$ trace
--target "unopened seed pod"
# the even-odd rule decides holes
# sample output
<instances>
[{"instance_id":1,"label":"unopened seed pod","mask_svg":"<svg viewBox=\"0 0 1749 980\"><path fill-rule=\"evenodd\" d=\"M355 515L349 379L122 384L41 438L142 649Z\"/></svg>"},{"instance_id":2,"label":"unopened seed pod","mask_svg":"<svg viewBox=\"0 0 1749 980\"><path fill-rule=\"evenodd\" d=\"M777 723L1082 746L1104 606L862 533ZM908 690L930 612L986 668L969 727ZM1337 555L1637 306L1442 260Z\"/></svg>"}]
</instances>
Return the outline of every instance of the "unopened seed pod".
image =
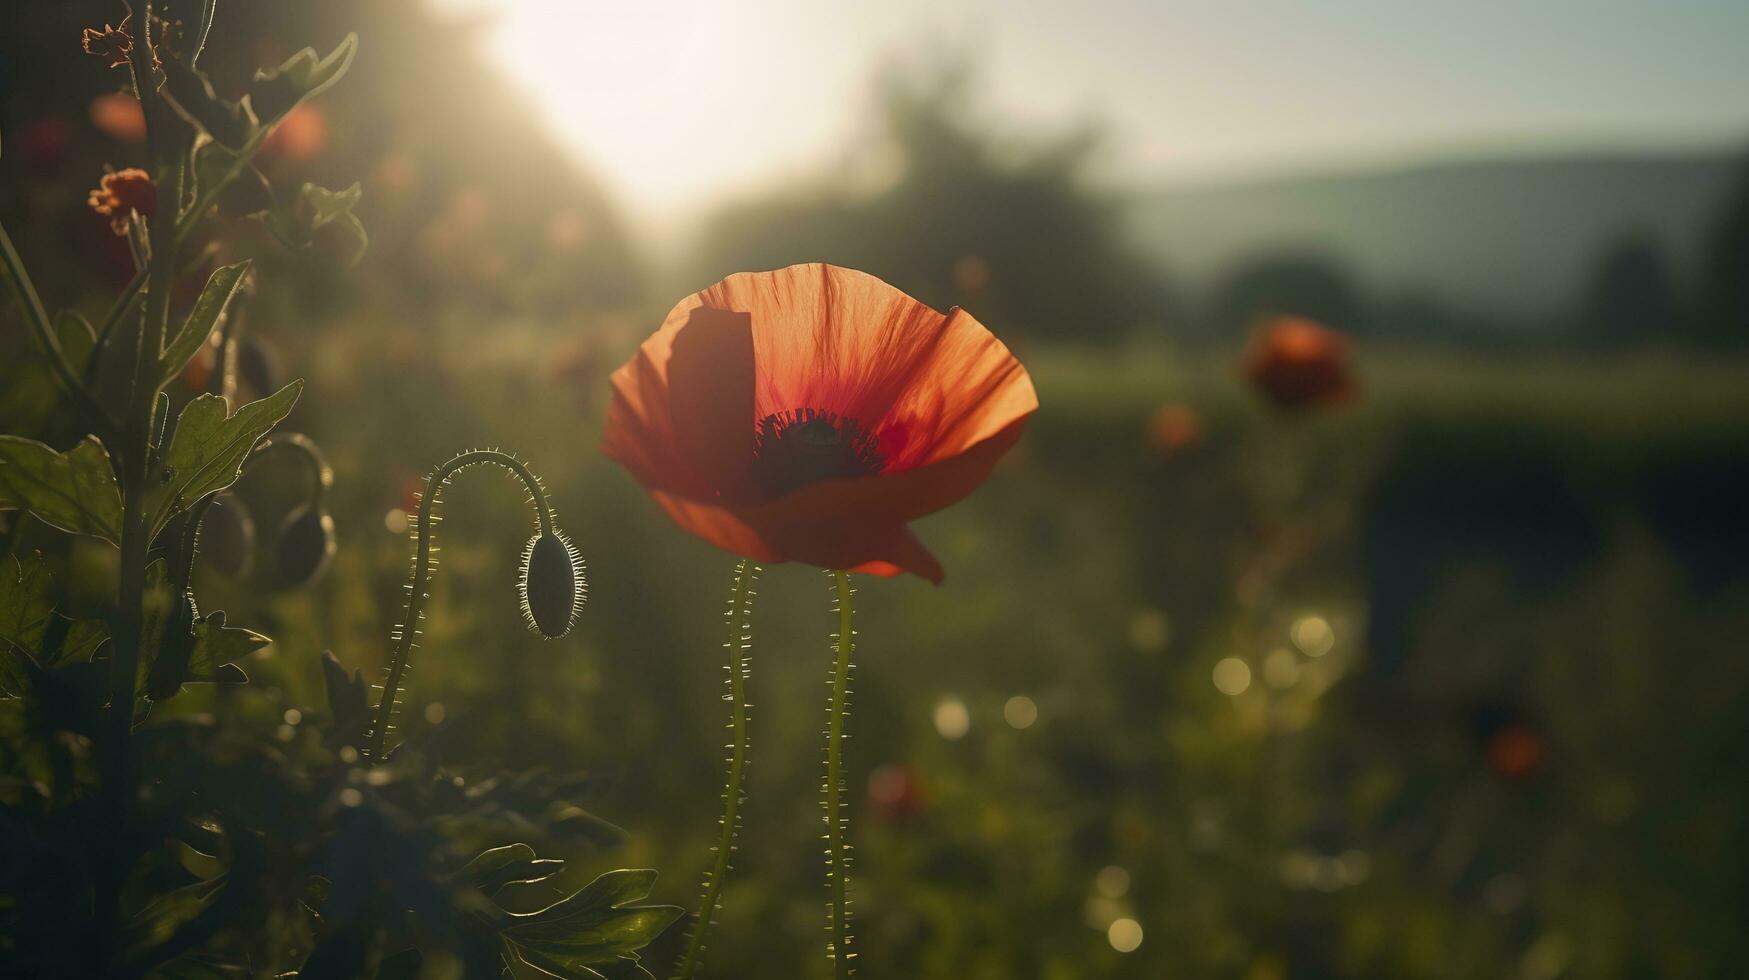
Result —
<instances>
[{"instance_id":1,"label":"unopened seed pod","mask_svg":"<svg viewBox=\"0 0 1749 980\"><path fill-rule=\"evenodd\" d=\"M247 507L240 497L227 493L216 497L206 508L202 522L199 540L201 557L215 569L232 579L241 579L247 576L253 562L255 543L255 526Z\"/></svg>"},{"instance_id":2,"label":"unopened seed pod","mask_svg":"<svg viewBox=\"0 0 1749 980\"><path fill-rule=\"evenodd\" d=\"M529 627L548 638L562 637L571 629L587 597L583 560L577 550L562 533L551 531L533 535L523 552L519 588L524 618Z\"/></svg>"},{"instance_id":3,"label":"unopened seed pod","mask_svg":"<svg viewBox=\"0 0 1749 980\"><path fill-rule=\"evenodd\" d=\"M333 518L324 510L304 505L288 514L279 531L277 546L278 571L281 585L287 588L297 588L309 585L323 573L336 550Z\"/></svg>"}]
</instances>

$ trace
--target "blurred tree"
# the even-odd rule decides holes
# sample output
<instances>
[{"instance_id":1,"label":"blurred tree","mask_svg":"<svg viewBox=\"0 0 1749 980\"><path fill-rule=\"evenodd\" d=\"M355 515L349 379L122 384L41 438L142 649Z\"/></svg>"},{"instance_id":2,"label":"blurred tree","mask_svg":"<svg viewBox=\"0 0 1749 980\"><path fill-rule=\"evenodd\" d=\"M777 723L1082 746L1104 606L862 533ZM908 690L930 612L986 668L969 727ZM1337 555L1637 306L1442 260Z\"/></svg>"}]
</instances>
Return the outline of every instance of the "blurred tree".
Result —
<instances>
[{"instance_id":1,"label":"blurred tree","mask_svg":"<svg viewBox=\"0 0 1749 980\"><path fill-rule=\"evenodd\" d=\"M1749 166L1746 166L1737 190L1712 229L1705 252L1698 306L1693 332L1698 340L1713 344L1739 346L1749 342Z\"/></svg>"},{"instance_id":2,"label":"blurred tree","mask_svg":"<svg viewBox=\"0 0 1749 980\"><path fill-rule=\"evenodd\" d=\"M1622 345L1669 337L1677 317L1676 297L1665 255L1651 235L1639 230L1621 237L1603 250L1581 299L1578 328L1580 342L1604 345Z\"/></svg>"},{"instance_id":3,"label":"blurred tree","mask_svg":"<svg viewBox=\"0 0 1749 980\"><path fill-rule=\"evenodd\" d=\"M897 174L875 193L858 193L839 180L800 194L790 189L722 209L707 224L699 246L696 278L713 279L737 271L822 260L870 271L940 308L965 305L1002 334L1107 341L1171 318L1171 301L1162 273L1122 240L1116 224L1117 202L1089 187L1086 169L1101 140L1096 128L1085 127L1051 138L1014 139L994 132L979 116L972 67L961 59L918 74L892 73L880 80L877 90L884 113L880 136L889 144L869 159L894 158Z\"/></svg>"},{"instance_id":4,"label":"blurred tree","mask_svg":"<svg viewBox=\"0 0 1749 980\"><path fill-rule=\"evenodd\" d=\"M1233 337L1248 329L1258 318L1283 314L1309 317L1348 333L1364 334L1370 325L1363 299L1350 278L1335 259L1317 251L1286 250L1258 255L1238 265L1215 293L1207 323L1216 336Z\"/></svg>"}]
</instances>

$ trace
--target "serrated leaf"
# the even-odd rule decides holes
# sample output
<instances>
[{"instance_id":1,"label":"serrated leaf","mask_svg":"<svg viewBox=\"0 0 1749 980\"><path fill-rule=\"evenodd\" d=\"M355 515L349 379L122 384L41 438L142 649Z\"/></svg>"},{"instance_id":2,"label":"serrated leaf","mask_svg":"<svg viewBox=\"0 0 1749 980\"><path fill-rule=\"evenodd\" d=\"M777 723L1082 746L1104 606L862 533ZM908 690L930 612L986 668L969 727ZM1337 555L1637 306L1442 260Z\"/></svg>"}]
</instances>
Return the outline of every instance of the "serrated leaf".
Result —
<instances>
[{"instance_id":1,"label":"serrated leaf","mask_svg":"<svg viewBox=\"0 0 1749 980\"><path fill-rule=\"evenodd\" d=\"M109 629L106 622L96 619L76 620L70 628L53 663L44 666L89 662L103 643L109 639Z\"/></svg>"},{"instance_id":2,"label":"serrated leaf","mask_svg":"<svg viewBox=\"0 0 1749 980\"><path fill-rule=\"evenodd\" d=\"M532 883L548 879L562 871L565 863L561 860L538 858L532 848L524 843L516 843L486 850L469 862L457 875L457 883L480 891L489 896L494 895L507 885Z\"/></svg>"},{"instance_id":3,"label":"serrated leaf","mask_svg":"<svg viewBox=\"0 0 1749 980\"><path fill-rule=\"evenodd\" d=\"M524 974L531 972L540 977L554 977L560 980L608 980L603 974L586 965L570 965L532 950L510 944L511 954L517 962L528 968L522 971L513 971L520 980Z\"/></svg>"},{"instance_id":4,"label":"serrated leaf","mask_svg":"<svg viewBox=\"0 0 1749 980\"><path fill-rule=\"evenodd\" d=\"M254 446L291 411L302 389L302 380L292 382L271 396L241 407L235 414L226 414L230 403L221 395L205 394L188 403L181 414L169 449L163 457L164 483L150 501L150 535L155 538L172 517L206 495L229 487L239 478L242 465Z\"/></svg>"},{"instance_id":5,"label":"serrated leaf","mask_svg":"<svg viewBox=\"0 0 1749 980\"><path fill-rule=\"evenodd\" d=\"M47 561L40 553L21 560L14 556L6 556L0 563L0 641L33 655L39 651L44 635L53 615L53 581Z\"/></svg>"},{"instance_id":6,"label":"serrated leaf","mask_svg":"<svg viewBox=\"0 0 1749 980\"><path fill-rule=\"evenodd\" d=\"M332 719L324 742L331 747L361 744L370 716L368 686L360 670L349 675L332 652L324 652L322 660L324 679Z\"/></svg>"},{"instance_id":7,"label":"serrated leaf","mask_svg":"<svg viewBox=\"0 0 1749 980\"><path fill-rule=\"evenodd\" d=\"M227 626L224 611L214 611L194 625L195 643L193 655L190 660L186 681L193 683L214 683L237 682L240 669L226 672L225 667L234 667L236 662L271 644L272 640L266 636L245 628Z\"/></svg>"},{"instance_id":8,"label":"serrated leaf","mask_svg":"<svg viewBox=\"0 0 1749 980\"><path fill-rule=\"evenodd\" d=\"M250 97L255 112L263 126L272 127L299 103L319 93L337 81L349 68L357 48L357 34L350 34L325 58L318 58L314 49L305 47L275 69L258 71L250 87Z\"/></svg>"},{"instance_id":9,"label":"serrated leaf","mask_svg":"<svg viewBox=\"0 0 1749 980\"><path fill-rule=\"evenodd\" d=\"M173 56L162 60L166 83L162 92L182 117L208 134L215 140L232 147L243 147L259 128L248 102L231 102L218 97L206 76L195 68Z\"/></svg>"},{"instance_id":10,"label":"serrated leaf","mask_svg":"<svg viewBox=\"0 0 1749 980\"><path fill-rule=\"evenodd\" d=\"M199 915L219 895L224 878L209 881L200 881L165 894L140 911L124 928L123 945L130 957L141 955L167 942L182 925Z\"/></svg>"},{"instance_id":11,"label":"serrated leaf","mask_svg":"<svg viewBox=\"0 0 1749 980\"><path fill-rule=\"evenodd\" d=\"M357 182L342 190L331 190L306 181L288 206L275 208L263 217L272 233L289 248L306 248L311 246L323 229L332 227L340 240L342 261L348 265L355 264L368 246L368 236L362 224L353 212L362 196L362 186Z\"/></svg>"},{"instance_id":12,"label":"serrated leaf","mask_svg":"<svg viewBox=\"0 0 1749 980\"><path fill-rule=\"evenodd\" d=\"M531 964L553 973L554 967L575 971L632 957L685 913L675 906L631 906L648 895L657 877L655 870L621 870L605 873L579 891L538 912L511 916L501 932Z\"/></svg>"},{"instance_id":13,"label":"serrated leaf","mask_svg":"<svg viewBox=\"0 0 1749 980\"><path fill-rule=\"evenodd\" d=\"M46 560L39 553L23 561L11 555L0 561L0 692L10 696L22 695L28 687L27 663L33 664L53 614L52 593L53 583Z\"/></svg>"},{"instance_id":14,"label":"serrated leaf","mask_svg":"<svg viewBox=\"0 0 1749 980\"><path fill-rule=\"evenodd\" d=\"M212 331L222 318L249 270L251 264L247 260L235 264L221 267L213 272L177 334L165 350L160 360L160 376L167 381L178 375L206 342Z\"/></svg>"},{"instance_id":15,"label":"serrated leaf","mask_svg":"<svg viewBox=\"0 0 1749 980\"><path fill-rule=\"evenodd\" d=\"M92 535L118 544L122 511L121 497L106 450L96 436L89 436L66 453L58 453L46 444L14 436L0 436L0 509L25 509L46 523L71 533Z\"/></svg>"}]
</instances>

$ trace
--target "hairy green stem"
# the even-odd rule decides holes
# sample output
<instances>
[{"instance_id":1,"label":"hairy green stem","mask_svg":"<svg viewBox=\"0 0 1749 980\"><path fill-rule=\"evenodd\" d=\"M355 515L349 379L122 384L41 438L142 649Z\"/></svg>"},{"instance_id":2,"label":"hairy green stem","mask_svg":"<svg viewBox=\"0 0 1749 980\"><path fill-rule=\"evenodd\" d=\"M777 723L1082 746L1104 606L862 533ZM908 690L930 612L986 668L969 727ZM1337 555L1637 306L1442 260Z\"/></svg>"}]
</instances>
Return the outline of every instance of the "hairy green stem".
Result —
<instances>
[{"instance_id":1,"label":"hairy green stem","mask_svg":"<svg viewBox=\"0 0 1749 980\"><path fill-rule=\"evenodd\" d=\"M490 464L506 468L523 482L536 509L541 533L550 533L554 529L551 509L539 480L522 462L511 455L497 450L474 450L459 454L437 468L429 478L419 509L414 567L403 617L370 736L367 756L373 762L381 761L400 686L407 670L414 637L417 632L430 579L433 508L443 487L454 473L471 465Z\"/></svg>"},{"instance_id":2,"label":"hairy green stem","mask_svg":"<svg viewBox=\"0 0 1749 980\"><path fill-rule=\"evenodd\" d=\"M843 980L853 972L852 962L856 954L852 951L847 896L849 858L846 853L845 820L841 815L843 787L842 743L848 710L850 673L854 648L853 613L853 591L846 571L833 571L839 620L836 663L832 677L831 694L828 716L826 776L823 789L828 848L829 909L832 940L829 950L836 979Z\"/></svg>"},{"instance_id":3,"label":"hairy green stem","mask_svg":"<svg viewBox=\"0 0 1749 980\"><path fill-rule=\"evenodd\" d=\"M731 720L729 726L733 733L723 796L724 807L713 865L708 875L697 918L682 960L678 978L688 980L693 977L703 950L704 939L718 905L723 883L728 873L743 800L743 781L749 746L748 711L745 683L749 670L747 654L751 647L750 616L754 583L760 570L757 565L744 558L737 564L733 592L726 616L727 636L724 645L728 655L728 695L724 698L731 702Z\"/></svg>"},{"instance_id":4,"label":"hairy green stem","mask_svg":"<svg viewBox=\"0 0 1749 980\"><path fill-rule=\"evenodd\" d=\"M146 298L136 346L127 413L120 423L121 439L116 449L123 502L119 583L108 677L110 700L100 745L102 764L100 795L106 812L123 827L130 826L135 800L135 762L131 738L144 636L142 607L151 531L144 503L152 467L151 446L161 381L157 365L168 320L169 296L175 273L175 216L183 177L182 161L167 149L163 111L153 77L153 3L143 2L137 40L131 49L132 69L147 126L148 142L157 170L157 213L167 216L158 226L148 225L153 252L147 269ZM95 920L100 937L95 950L99 963L112 964L119 955L121 885L132 869L133 855L119 834L108 842L95 896Z\"/></svg>"}]
</instances>

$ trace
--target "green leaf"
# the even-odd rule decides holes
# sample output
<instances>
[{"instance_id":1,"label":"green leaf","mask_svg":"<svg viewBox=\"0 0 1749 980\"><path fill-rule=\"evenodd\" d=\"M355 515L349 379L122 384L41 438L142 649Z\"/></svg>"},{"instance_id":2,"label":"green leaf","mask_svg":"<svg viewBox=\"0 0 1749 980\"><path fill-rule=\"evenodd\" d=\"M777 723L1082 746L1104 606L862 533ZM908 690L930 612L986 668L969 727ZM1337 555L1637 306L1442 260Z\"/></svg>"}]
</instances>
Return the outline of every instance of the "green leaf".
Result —
<instances>
[{"instance_id":1,"label":"green leaf","mask_svg":"<svg viewBox=\"0 0 1749 980\"><path fill-rule=\"evenodd\" d=\"M118 544L122 514L121 497L106 450L96 436L89 436L67 453L58 453L43 443L12 436L0 436L0 509L24 509L49 524L71 533L92 535Z\"/></svg>"},{"instance_id":2,"label":"green leaf","mask_svg":"<svg viewBox=\"0 0 1749 980\"><path fill-rule=\"evenodd\" d=\"M130 957L136 957L164 944L173 936L179 927L198 916L220 894L224 878L200 881L165 894L139 912L124 928L123 943Z\"/></svg>"},{"instance_id":3,"label":"green leaf","mask_svg":"<svg viewBox=\"0 0 1749 980\"><path fill-rule=\"evenodd\" d=\"M249 98L262 125L271 127L301 102L319 93L337 81L349 68L357 48L357 34L349 34L334 51L324 58L318 58L313 48L305 47L275 69L258 71L250 88Z\"/></svg>"},{"instance_id":4,"label":"green leaf","mask_svg":"<svg viewBox=\"0 0 1749 980\"><path fill-rule=\"evenodd\" d=\"M361 671L354 671L350 676L331 652L324 652L322 659L323 674L332 718L325 740L330 747L361 744L370 719L369 689Z\"/></svg>"},{"instance_id":5,"label":"green leaf","mask_svg":"<svg viewBox=\"0 0 1749 980\"><path fill-rule=\"evenodd\" d=\"M346 265L356 264L368 245L368 236L362 224L353 212L362 195L362 186L356 182L344 190L334 191L312 183L304 183L289 206L275 208L264 216L271 232L289 248L306 248L315 243L317 234L331 225L340 241L342 258Z\"/></svg>"},{"instance_id":6,"label":"green leaf","mask_svg":"<svg viewBox=\"0 0 1749 980\"><path fill-rule=\"evenodd\" d=\"M542 977L555 977L561 980L607 980L606 976L587 965L577 964L569 964L534 951L510 944L511 954L520 962Z\"/></svg>"},{"instance_id":7,"label":"green leaf","mask_svg":"<svg viewBox=\"0 0 1749 980\"><path fill-rule=\"evenodd\" d=\"M161 60L167 83L161 91L182 117L208 134L216 141L232 147L243 147L260 128L247 100L236 103L219 98L207 77L192 66L173 56Z\"/></svg>"},{"instance_id":8,"label":"green leaf","mask_svg":"<svg viewBox=\"0 0 1749 980\"><path fill-rule=\"evenodd\" d=\"M178 375L205 343L225 312L251 267L248 260L222 267L213 272L179 331L164 352L160 360L160 376L167 381Z\"/></svg>"},{"instance_id":9,"label":"green leaf","mask_svg":"<svg viewBox=\"0 0 1749 980\"><path fill-rule=\"evenodd\" d=\"M563 860L539 859L531 847L524 843L516 843L487 850L478 855L457 874L457 884L478 889L490 897L507 885L532 883L548 879L563 870Z\"/></svg>"},{"instance_id":10,"label":"green leaf","mask_svg":"<svg viewBox=\"0 0 1749 980\"><path fill-rule=\"evenodd\" d=\"M45 666L89 662L103 643L109 639L109 629L106 622L96 619L83 619L74 622L63 641L60 652L55 656L52 663L45 663Z\"/></svg>"},{"instance_id":11,"label":"green leaf","mask_svg":"<svg viewBox=\"0 0 1749 980\"><path fill-rule=\"evenodd\" d=\"M240 670L226 671L225 667L234 667L234 663L270 644L272 640L268 637L245 628L227 626L224 611L216 611L197 621L194 627L195 644L185 680L191 683L215 683L236 682Z\"/></svg>"},{"instance_id":12,"label":"green leaf","mask_svg":"<svg viewBox=\"0 0 1749 980\"><path fill-rule=\"evenodd\" d=\"M47 561L38 553L22 561L14 556L7 556L0 564L0 641L34 655L39 651L53 612L52 592L54 584Z\"/></svg>"},{"instance_id":13,"label":"green leaf","mask_svg":"<svg viewBox=\"0 0 1749 980\"><path fill-rule=\"evenodd\" d=\"M150 536L155 538L172 517L205 496L230 486L239 478L242 464L258 442L290 412L304 386L302 380L290 383L271 396L241 407L235 414L226 414L230 403L221 395L205 394L188 403L180 415L171 444L163 459L163 484L148 502Z\"/></svg>"},{"instance_id":14,"label":"green leaf","mask_svg":"<svg viewBox=\"0 0 1749 980\"><path fill-rule=\"evenodd\" d=\"M25 692L28 685L26 662L34 663L53 613L52 594L53 583L46 560L38 553L23 561L11 555L0 561L0 693L15 697Z\"/></svg>"},{"instance_id":15,"label":"green leaf","mask_svg":"<svg viewBox=\"0 0 1749 980\"><path fill-rule=\"evenodd\" d=\"M657 877L655 870L618 870L604 874L576 893L538 912L511 916L502 933L527 963L560 976L577 975L580 970L631 958L681 916L684 910L671 906L632 906L648 895Z\"/></svg>"},{"instance_id":16,"label":"green leaf","mask_svg":"<svg viewBox=\"0 0 1749 980\"><path fill-rule=\"evenodd\" d=\"M82 374L96 346L96 332L83 315L74 310L64 309L57 314L54 325L62 351L75 374Z\"/></svg>"}]
</instances>

